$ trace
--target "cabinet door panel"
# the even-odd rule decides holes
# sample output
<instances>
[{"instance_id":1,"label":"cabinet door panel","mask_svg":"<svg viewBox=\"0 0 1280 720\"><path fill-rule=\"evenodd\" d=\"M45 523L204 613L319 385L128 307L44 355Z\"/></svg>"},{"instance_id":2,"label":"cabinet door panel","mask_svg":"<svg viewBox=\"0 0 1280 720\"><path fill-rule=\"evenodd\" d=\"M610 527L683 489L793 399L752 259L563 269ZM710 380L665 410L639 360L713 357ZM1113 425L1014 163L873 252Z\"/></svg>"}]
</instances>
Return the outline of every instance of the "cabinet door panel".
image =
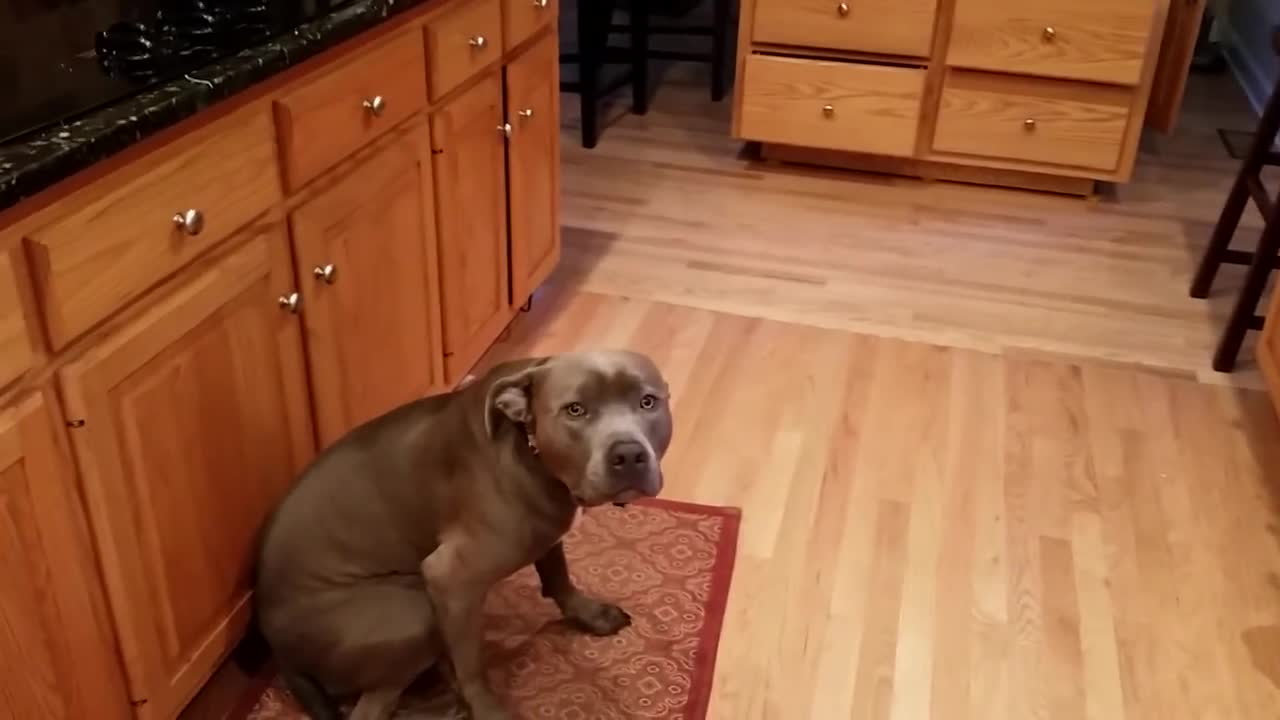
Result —
<instances>
[{"instance_id":1,"label":"cabinet door panel","mask_svg":"<svg viewBox=\"0 0 1280 720\"><path fill-rule=\"evenodd\" d=\"M296 210L291 219L299 286L305 293L303 313L320 445L328 446L351 428L405 402L428 394L444 385L440 344L438 290L435 269L435 237L431 173L425 127L419 126L342 175L339 180Z\"/></svg>"},{"instance_id":2,"label":"cabinet door panel","mask_svg":"<svg viewBox=\"0 0 1280 720\"><path fill-rule=\"evenodd\" d=\"M279 223L269 222L247 230L253 237L157 302L153 307L65 368L61 374L68 417L83 424L72 431L130 685L140 718L171 718L186 704L239 639L250 615L250 583L255 541L261 524L314 451L307 406L301 335L296 317L280 307L277 298L293 289L287 247Z\"/></svg>"},{"instance_id":3,"label":"cabinet door panel","mask_svg":"<svg viewBox=\"0 0 1280 720\"><path fill-rule=\"evenodd\" d=\"M559 197L559 70L557 36L553 33L541 40L507 68L507 102L508 120L513 129L508 152L508 172L510 216L510 260L513 303L522 305L553 270L560 257Z\"/></svg>"},{"instance_id":4,"label":"cabinet door panel","mask_svg":"<svg viewBox=\"0 0 1280 720\"><path fill-rule=\"evenodd\" d=\"M511 317L508 281L505 170L505 140L500 128L503 124L502 85L496 70L440 110L432 119L432 143L436 198L444 340L448 383L457 382L497 337Z\"/></svg>"},{"instance_id":5,"label":"cabinet door panel","mask_svg":"<svg viewBox=\"0 0 1280 720\"><path fill-rule=\"evenodd\" d=\"M130 717L132 708L125 692L82 511L63 445L59 441L46 392L29 397L0 414L0 578L0 698L0 717L51 720L78 720L89 717L117 720Z\"/></svg>"}]
</instances>

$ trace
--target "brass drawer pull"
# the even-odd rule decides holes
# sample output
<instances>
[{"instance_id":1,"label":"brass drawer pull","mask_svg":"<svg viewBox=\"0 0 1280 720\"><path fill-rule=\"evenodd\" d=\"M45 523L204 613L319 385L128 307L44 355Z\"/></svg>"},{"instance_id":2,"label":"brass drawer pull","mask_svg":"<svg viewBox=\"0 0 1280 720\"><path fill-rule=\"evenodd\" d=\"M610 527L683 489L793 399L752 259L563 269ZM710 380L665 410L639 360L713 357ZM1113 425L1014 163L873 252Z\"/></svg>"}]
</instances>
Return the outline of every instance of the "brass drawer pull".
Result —
<instances>
[{"instance_id":1,"label":"brass drawer pull","mask_svg":"<svg viewBox=\"0 0 1280 720\"><path fill-rule=\"evenodd\" d=\"M1050 26L1051 27L1045 27L1042 33L1043 40L1047 43L1052 42L1056 39L1057 33L1054 27Z\"/></svg>"},{"instance_id":2,"label":"brass drawer pull","mask_svg":"<svg viewBox=\"0 0 1280 720\"><path fill-rule=\"evenodd\" d=\"M1025 131L1029 132L1033 132L1037 127L1037 121L1032 118L1028 118L1024 120L1023 126Z\"/></svg>"},{"instance_id":3,"label":"brass drawer pull","mask_svg":"<svg viewBox=\"0 0 1280 720\"><path fill-rule=\"evenodd\" d=\"M188 209L173 216L172 221L176 227L188 236L195 236L200 234L204 228L204 217L201 211L197 209Z\"/></svg>"},{"instance_id":4,"label":"brass drawer pull","mask_svg":"<svg viewBox=\"0 0 1280 720\"><path fill-rule=\"evenodd\" d=\"M846 2L842 2L837 5L837 10L838 14L842 17L847 17L850 12L850 6Z\"/></svg>"},{"instance_id":5,"label":"brass drawer pull","mask_svg":"<svg viewBox=\"0 0 1280 720\"><path fill-rule=\"evenodd\" d=\"M468 39L468 44L473 48L477 50L483 50L487 45L487 41L485 37L481 35L482 36L476 36Z\"/></svg>"},{"instance_id":6,"label":"brass drawer pull","mask_svg":"<svg viewBox=\"0 0 1280 720\"><path fill-rule=\"evenodd\" d=\"M386 102L382 95L378 95L363 101L362 105L373 117L381 117L386 108Z\"/></svg>"}]
</instances>

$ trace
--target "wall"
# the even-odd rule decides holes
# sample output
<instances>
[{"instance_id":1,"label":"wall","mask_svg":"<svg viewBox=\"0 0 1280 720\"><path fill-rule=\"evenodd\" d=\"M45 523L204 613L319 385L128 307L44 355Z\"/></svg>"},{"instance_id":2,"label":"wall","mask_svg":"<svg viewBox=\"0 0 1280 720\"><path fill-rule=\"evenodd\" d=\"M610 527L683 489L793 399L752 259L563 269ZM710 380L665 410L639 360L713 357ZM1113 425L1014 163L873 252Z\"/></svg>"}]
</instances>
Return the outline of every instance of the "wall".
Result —
<instances>
[{"instance_id":1,"label":"wall","mask_svg":"<svg viewBox=\"0 0 1280 720\"><path fill-rule=\"evenodd\" d=\"M1280 75L1280 65L1272 45L1271 39L1274 28L1280 24L1280 0L1229 0L1216 4L1229 6L1226 12L1224 32L1227 55L1233 70L1256 108L1261 109Z\"/></svg>"}]
</instances>

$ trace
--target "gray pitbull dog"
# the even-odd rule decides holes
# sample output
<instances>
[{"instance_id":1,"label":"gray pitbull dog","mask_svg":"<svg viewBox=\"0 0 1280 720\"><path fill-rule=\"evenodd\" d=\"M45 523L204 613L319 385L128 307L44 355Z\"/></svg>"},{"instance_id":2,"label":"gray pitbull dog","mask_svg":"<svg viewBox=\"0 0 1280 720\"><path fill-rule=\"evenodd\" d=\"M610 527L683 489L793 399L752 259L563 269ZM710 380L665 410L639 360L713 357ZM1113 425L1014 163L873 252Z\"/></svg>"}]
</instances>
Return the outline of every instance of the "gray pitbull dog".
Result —
<instances>
[{"instance_id":1,"label":"gray pitbull dog","mask_svg":"<svg viewBox=\"0 0 1280 720\"><path fill-rule=\"evenodd\" d=\"M383 720L392 716L404 689L438 661L448 659L458 691L476 720L502 720L511 716L487 683L481 656L481 607L491 586L525 565L534 563L545 595L556 603L565 617L592 634L612 635L631 623L625 611L582 594L570 580L561 541L580 508L658 495L664 483L660 465L672 438L668 385L650 358L626 351L597 351L503 363L461 390L412 402L357 427L317 456L272 516L264 529L256 573L256 619L289 685L306 711L319 720L340 717L333 696L356 697L353 720Z\"/></svg>"}]
</instances>

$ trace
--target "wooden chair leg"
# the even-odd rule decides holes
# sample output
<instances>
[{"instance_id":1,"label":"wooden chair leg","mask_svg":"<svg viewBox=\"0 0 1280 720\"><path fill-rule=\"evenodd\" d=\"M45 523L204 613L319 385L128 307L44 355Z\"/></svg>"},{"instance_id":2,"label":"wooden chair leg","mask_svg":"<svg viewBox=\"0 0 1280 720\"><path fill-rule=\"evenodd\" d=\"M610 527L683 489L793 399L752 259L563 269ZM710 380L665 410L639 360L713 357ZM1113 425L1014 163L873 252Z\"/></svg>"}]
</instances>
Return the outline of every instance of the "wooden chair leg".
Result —
<instances>
[{"instance_id":1,"label":"wooden chair leg","mask_svg":"<svg viewBox=\"0 0 1280 720\"><path fill-rule=\"evenodd\" d=\"M580 114L582 146L589 149L596 147L599 138L600 72L604 62L604 55L608 40L609 25L612 13L612 3L601 0L588 0L578 4L577 30Z\"/></svg>"},{"instance_id":2,"label":"wooden chair leg","mask_svg":"<svg viewBox=\"0 0 1280 720\"><path fill-rule=\"evenodd\" d=\"M1250 197L1249 182L1259 174L1280 129L1280 83L1278 83L1259 122L1249 151L1242 163L1213 231L1190 288L1190 296L1203 299L1208 296L1215 278Z\"/></svg>"},{"instance_id":3,"label":"wooden chair leg","mask_svg":"<svg viewBox=\"0 0 1280 720\"><path fill-rule=\"evenodd\" d=\"M713 102L719 102L725 97L727 86L727 76L726 67L728 59L729 21L732 0L714 0L711 59L711 98Z\"/></svg>"},{"instance_id":4,"label":"wooden chair leg","mask_svg":"<svg viewBox=\"0 0 1280 720\"><path fill-rule=\"evenodd\" d=\"M1246 333L1252 328L1260 299L1265 289L1280 246L1280 210L1269 217L1254 254L1253 260L1248 269L1245 280L1213 358L1213 368L1219 372L1229 372L1233 370Z\"/></svg>"},{"instance_id":5,"label":"wooden chair leg","mask_svg":"<svg viewBox=\"0 0 1280 720\"><path fill-rule=\"evenodd\" d=\"M649 107L649 74L650 4L649 0L631 0L629 18L632 98L633 105L632 112L638 115L645 115ZM593 0L583 0L589 2Z\"/></svg>"}]
</instances>

